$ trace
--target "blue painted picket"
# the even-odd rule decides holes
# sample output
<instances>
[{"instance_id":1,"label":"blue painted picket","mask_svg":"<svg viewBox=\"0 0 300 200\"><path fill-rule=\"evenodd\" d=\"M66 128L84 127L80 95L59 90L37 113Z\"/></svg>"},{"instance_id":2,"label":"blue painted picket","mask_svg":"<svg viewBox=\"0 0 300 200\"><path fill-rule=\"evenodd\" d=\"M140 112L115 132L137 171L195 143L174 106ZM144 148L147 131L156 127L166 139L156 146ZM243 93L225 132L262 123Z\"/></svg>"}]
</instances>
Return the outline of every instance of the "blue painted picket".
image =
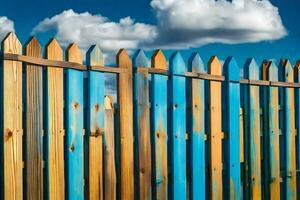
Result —
<instances>
[{"instance_id":1,"label":"blue painted picket","mask_svg":"<svg viewBox=\"0 0 300 200\"><path fill-rule=\"evenodd\" d=\"M67 199L80 200L84 198L84 144L83 137L84 133L83 124L83 110L84 104L83 91L83 72L78 70L68 69L67 68L65 76L65 89L66 121L66 147L65 152L67 152L66 157L67 179L66 183L67 189ZM70 46L68 52L68 60L74 62L83 59L75 56L75 60L73 57L73 49L78 47L76 46Z\"/></svg>"},{"instance_id":2,"label":"blue painted picket","mask_svg":"<svg viewBox=\"0 0 300 200\"><path fill-rule=\"evenodd\" d=\"M205 187L205 179L206 175L205 170L205 81L198 79L194 79L188 82L189 86L188 87L189 91L191 110L191 112L187 117L187 119L191 119L187 122L190 123L190 145L191 173L190 198L195 200L200 199L205 199L206 192ZM189 71L203 73L207 73L207 70L200 57L199 54L196 53L191 56L189 66Z\"/></svg>"},{"instance_id":3,"label":"blue painted picket","mask_svg":"<svg viewBox=\"0 0 300 200\"><path fill-rule=\"evenodd\" d=\"M240 169L240 152L239 154L240 146L240 97L240 82L239 84L240 78L239 73L239 68L234 58L232 57L228 57L224 65L225 74L226 80L226 90L227 114L228 126L227 130L228 140L227 154L229 158L227 168L228 166L228 180L226 181L229 187L227 199L235 199L237 200L241 198L240 189L241 184Z\"/></svg>"},{"instance_id":4,"label":"blue painted picket","mask_svg":"<svg viewBox=\"0 0 300 200\"><path fill-rule=\"evenodd\" d=\"M171 199L179 200L186 199L186 95L186 78L178 75L184 75L187 70L183 59L181 55L177 51L172 57L170 63L170 71L171 75L170 86L171 97L170 95L171 111L171 121L172 123L170 132L171 142L171 157L172 183Z\"/></svg>"}]
</instances>

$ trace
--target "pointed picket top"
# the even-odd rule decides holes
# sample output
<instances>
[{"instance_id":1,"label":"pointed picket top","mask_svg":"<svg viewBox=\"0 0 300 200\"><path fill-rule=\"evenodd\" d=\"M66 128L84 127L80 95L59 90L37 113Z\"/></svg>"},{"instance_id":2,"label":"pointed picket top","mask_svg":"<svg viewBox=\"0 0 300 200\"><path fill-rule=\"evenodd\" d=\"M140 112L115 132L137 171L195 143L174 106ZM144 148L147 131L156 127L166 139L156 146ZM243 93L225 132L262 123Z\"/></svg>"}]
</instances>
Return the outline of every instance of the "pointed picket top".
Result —
<instances>
[{"instance_id":1,"label":"pointed picket top","mask_svg":"<svg viewBox=\"0 0 300 200\"><path fill-rule=\"evenodd\" d=\"M193 53L190 58L189 61L189 71L195 72L199 73L197 72L206 73L207 71L207 70L199 54L197 53Z\"/></svg>"},{"instance_id":2,"label":"pointed picket top","mask_svg":"<svg viewBox=\"0 0 300 200\"><path fill-rule=\"evenodd\" d=\"M117 63L118 67L123 68L130 68L128 69L132 68L132 63L131 59L128 54L126 50L124 49L120 49L117 55Z\"/></svg>"},{"instance_id":3,"label":"pointed picket top","mask_svg":"<svg viewBox=\"0 0 300 200\"><path fill-rule=\"evenodd\" d=\"M92 45L88 50L86 54L87 64L89 68L92 66L104 66L105 62L104 61L104 57L102 52L98 45Z\"/></svg>"},{"instance_id":4,"label":"pointed picket top","mask_svg":"<svg viewBox=\"0 0 300 200\"><path fill-rule=\"evenodd\" d=\"M253 80L259 80L260 76L259 78L260 71L259 73L260 69L258 68L260 68L257 64L254 58L248 58L245 64L244 68L245 78Z\"/></svg>"},{"instance_id":5,"label":"pointed picket top","mask_svg":"<svg viewBox=\"0 0 300 200\"><path fill-rule=\"evenodd\" d=\"M59 61L63 60L63 56L62 49L59 44L55 38L53 38L47 43L46 48L46 56L48 59L59 60Z\"/></svg>"},{"instance_id":6,"label":"pointed picket top","mask_svg":"<svg viewBox=\"0 0 300 200\"><path fill-rule=\"evenodd\" d=\"M105 110L106 109L113 109L113 97L111 96L105 96L104 103Z\"/></svg>"},{"instance_id":7,"label":"pointed picket top","mask_svg":"<svg viewBox=\"0 0 300 200\"><path fill-rule=\"evenodd\" d=\"M31 37L26 44L25 49L25 51L26 55L36 57L42 57L42 49L40 44L36 37Z\"/></svg>"},{"instance_id":8,"label":"pointed picket top","mask_svg":"<svg viewBox=\"0 0 300 200\"><path fill-rule=\"evenodd\" d=\"M170 71L172 74L176 74L185 75L185 72L187 72L187 68L185 63L180 53L179 52L175 52L171 57L170 62Z\"/></svg>"},{"instance_id":9,"label":"pointed picket top","mask_svg":"<svg viewBox=\"0 0 300 200\"><path fill-rule=\"evenodd\" d=\"M239 81L240 79L240 74L239 70L240 70L238 65L237 64L236 59L235 61L234 57L231 56L227 58L224 64L225 75L227 80L232 81Z\"/></svg>"},{"instance_id":10,"label":"pointed picket top","mask_svg":"<svg viewBox=\"0 0 300 200\"><path fill-rule=\"evenodd\" d=\"M208 63L208 70L209 74L218 75L222 75L222 65L217 56L212 56Z\"/></svg>"},{"instance_id":11,"label":"pointed picket top","mask_svg":"<svg viewBox=\"0 0 300 200\"><path fill-rule=\"evenodd\" d=\"M162 51L163 50L157 49L159 50L156 50L151 59L152 63L152 68L161 69L166 70L167 68L167 62L165 57Z\"/></svg>"},{"instance_id":12,"label":"pointed picket top","mask_svg":"<svg viewBox=\"0 0 300 200\"><path fill-rule=\"evenodd\" d=\"M268 80L271 81L278 81L278 68L274 62L270 61L268 63Z\"/></svg>"},{"instance_id":13,"label":"pointed picket top","mask_svg":"<svg viewBox=\"0 0 300 200\"><path fill-rule=\"evenodd\" d=\"M22 46L19 40L14 32L9 32L3 40L2 43L2 49L3 53L7 53L22 54Z\"/></svg>"},{"instance_id":14,"label":"pointed picket top","mask_svg":"<svg viewBox=\"0 0 300 200\"><path fill-rule=\"evenodd\" d=\"M300 83L300 60L298 60L295 65L294 68L294 78L295 82Z\"/></svg>"},{"instance_id":15,"label":"pointed picket top","mask_svg":"<svg viewBox=\"0 0 300 200\"><path fill-rule=\"evenodd\" d=\"M133 58L134 67L149 67L149 61L143 50L139 49L141 50L138 50Z\"/></svg>"},{"instance_id":16,"label":"pointed picket top","mask_svg":"<svg viewBox=\"0 0 300 200\"><path fill-rule=\"evenodd\" d=\"M265 60L264 60L262 64L262 69L261 70L262 76L262 80L267 80L268 78L268 69L270 62L271 61Z\"/></svg>"},{"instance_id":17,"label":"pointed picket top","mask_svg":"<svg viewBox=\"0 0 300 200\"><path fill-rule=\"evenodd\" d=\"M82 63L82 55L81 51L78 46L74 43L71 43L68 47L66 51L67 59L67 61L79 63Z\"/></svg>"},{"instance_id":18,"label":"pointed picket top","mask_svg":"<svg viewBox=\"0 0 300 200\"><path fill-rule=\"evenodd\" d=\"M280 65L281 70L279 71L283 73L280 75L283 75L283 80L281 81L289 82L293 82L294 78L292 65L291 64L289 60L287 59L281 59L280 64Z\"/></svg>"}]
</instances>

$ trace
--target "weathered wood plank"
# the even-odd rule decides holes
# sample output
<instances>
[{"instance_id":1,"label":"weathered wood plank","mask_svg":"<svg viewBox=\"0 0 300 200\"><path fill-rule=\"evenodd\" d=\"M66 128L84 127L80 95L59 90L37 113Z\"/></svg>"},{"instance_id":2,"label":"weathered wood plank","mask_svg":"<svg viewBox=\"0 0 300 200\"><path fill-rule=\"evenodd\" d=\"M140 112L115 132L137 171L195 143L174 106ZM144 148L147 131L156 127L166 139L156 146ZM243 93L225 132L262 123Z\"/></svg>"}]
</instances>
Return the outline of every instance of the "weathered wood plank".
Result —
<instances>
[{"instance_id":1,"label":"weathered wood plank","mask_svg":"<svg viewBox=\"0 0 300 200\"><path fill-rule=\"evenodd\" d=\"M294 88L283 88L284 108L284 125L283 132L285 139L285 149L286 147L285 154L285 184L286 194L285 199L297 199L296 180L296 149L295 144L296 146L295 127L295 116L294 93ZM290 82L294 82L293 68L290 63L287 59L282 59L279 66L280 70L280 77L283 79L280 81Z\"/></svg>"},{"instance_id":2,"label":"weathered wood plank","mask_svg":"<svg viewBox=\"0 0 300 200\"><path fill-rule=\"evenodd\" d=\"M170 61L170 71L172 75L170 80L171 104L171 130L169 131L171 138L170 142L171 144L171 164L170 166L172 171L171 180L171 199L176 199L181 200L186 199L187 195L186 190L186 81L184 77L176 75L183 75L187 70L186 66L182 57L177 51L172 57Z\"/></svg>"},{"instance_id":3,"label":"weathered wood plank","mask_svg":"<svg viewBox=\"0 0 300 200\"><path fill-rule=\"evenodd\" d=\"M84 140L83 136L84 132L83 127L83 113L84 101L83 97L84 93L83 86L83 72L78 70L72 69L66 69L65 92L66 118L65 123L66 121L66 166L67 172L66 176L67 194L67 199L77 200L84 199ZM82 55L80 50L77 45L73 43L66 49L67 61L71 62L82 63Z\"/></svg>"},{"instance_id":4,"label":"weathered wood plank","mask_svg":"<svg viewBox=\"0 0 300 200\"><path fill-rule=\"evenodd\" d=\"M151 139L153 144L152 149L153 149L152 158L154 164L153 167L153 174L154 178L153 189L153 197L156 197L156 199L167 200L168 198L168 156L167 152L168 146L167 139L168 141L167 128L167 121L168 117L167 104L167 81L168 77L164 75L157 74L153 74L151 77L152 82L151 83L152 90L151 93L151 104L153 105L151 108L152 123L151 126ZM167 69L167 62L161 50L157 50L152 57L152 68L157 69Z\"/></svg>"},{"instance_id":5,"label":"weathered wood plank","mask_svg":"<svg viewBox=\"0 0 300 200\"><path fill-rule=\"evenodd\" d=\"M88 161L89 185L89 199L92 200L96 199L99 200L103 199L103 164L102 149L104 125L104 83L105 85L104 73L100 72L92 71L88 71L88 84L87 88L88 92L87 111L87 119L88 146L89 152L88 157L89 157ZM98 46L92 46L87 53L87 63L89 67L96 65L104 65L104 61L102 53Z\"/></svg>"},{"instance_id":6,"label":"weathered wood plank","mask_svg":"<svg viewBox=\"0 0 300 200\"><path fill-rule=\"evenodd\" d=\"M105 148L104 155L104 177L105 199L108 200L115 200L116 198L116 174L115 155L115 151L114 130L114 112L112 99L106 96L105 99L105 122L104 126L105 142L104 150Z\"/></svg>"},{"instance_id":7,"label":"weathered wood plank","mask_svg":"<svg viewBox=\"0 0 300 200\"><path fill-rule=\"evenodd\" d=\"M240 165L240 123L239 125L240 119L240 99L239 68L234 58L232 57L228 57L225 62L224 67L226 79L226 96L227 98L226 103L228 109L226 117L228 121L227 122L227 132L228 138L226 138L228 142L227 149L228 162L227 164L228 174L228 178L226 182L227 186L229 186L229 191L226 192L228 199L234 199L239 200L241 197L240 191L241 181L240 172L241 174Z\"/></svg>"},{"instance_id":8,"label":"weathered wood plank","mask_svg":"<svg viewBox=\"0 0 300 200\"><path fill-rule=\"evenodd\" d=\"M268 95L267 99L268 105L268 139L269 143L268 147L269 151L269 163L268 167L270 176L268 185L269 189L269 198L275 200L280 198L280 161L279 150L280 152L279 145L279 99L278 88L274 87L268 87ZM278 69L276 65L271 61L268 65L268 75L267 77L269 81L278 81Z\"/></svg>"},{"instance_id":9,"label":"weathered wood plank","mask_svg":"<svg viewBox=\"0 0 300 200\"><path fill-rule=\"evenodd\" d=\"M205 171L205 81L198 79L193 79L188 82L189 86L190 93L190 97L191 112L187 118L188 122L190 125L190 146L191 172L191 176L190 197L195 200L200 199L205 199L206 192L205 181L206 174ZM200 57L199 54L194 54L190 59L189 67L189 71L200 73L207 73L207 70Z\"/></svg>"},{"instance_id":10,"label":"weathered wood plank","mask_svg":"<svg viewBox=\"0 0 300 200\"><path fill-rule=\"evenodd\" d=\"M222 125L221 116L221 82L211 81L209 83L209 93L210 109L209 107L210 113L210 121L209 123L210 131L209 135L210 139L210 155L209 153L210 159L210 166L209 170L210 174L210 195L211 199L222 199L223 195L222 194L222 134L221 123ZM216 56L213 56L210 60L208 66L208 70L209 74L214 75L222 75L222 67L220 62Z\"/></svg>"},{"instance_id":11,"label":"weathered wood plank","mask_svg":"<svg viewBox=\"0 0 300 200\"><path fill-rule=\"evenodd\" d=\"M4 60L3 63L1 79L2 77L2 88L1 92L2 104L2 130L4 146L3 149L3 166L2 170L4 170L4 199L10 199L14 200L23 198L23 190L22 181L23 175L22 171L23 166L22 159L22 137L23 133L22 126L22 62ZM2 42L2 53L11 53L22 54L22 46L15 34L11 32L5 38Z\"/></svg>"},{"instance_id":12,"label":"weathered wood plank","mask_svg":"<svg viewBox=\"0 0 300 200\"><path fill-rule=\"evenodd\" d=\"M300 167L300 88L296 88L295 91L295 111L296 117L295 115L296 120L296 124L295 122L296 128L296 150L296 169L299 169ZM294 67L294 82L296 83L300 83L300 61L298 60ZM300 191L300 177L298 173L297 178L297 192L299 195Z\"/></svg>"},{"instance_id":13,"label":"weathered wood plank","mask_svg":"<svg viewBox=\"0 0 300 200\"><path fill-rule=\"evenodd\" d=\"M129 71L126 73L119 74L118 79L118 90L119 112L120 136L120 152L121 182L121 199L125 200L134 198L134 171L133 148L133 105L132 82L132 63L130 58L125 50L121 49L118 53L117 58L117 64L119 68L125 68Z\"/></svg>"},{"instance_id":14,"label":"weathered wood plank","mask_svg":"<svg viewBox=\"0 0 300 200\"><path fill-rule=\"evenodd\" d=\"M149 89L148 72L140 70L134 74L134 93L135 127L135 133L137 140L136 147L137 163L137 167L135 175L138 180L138 198L140 199L151 200L151 157L150 134L150 127L149 104ZM139 50L136 55L133 62L135 68L142 67L149 67L149 62L143 51Z\"/></svg>"},{"instance_id":15,"label":"weathered wood plank","mask_svg":"<svg viewBox=\"0 0 300 200\"><path fill-rule=\"evenodd\" d=\"M43 132L43 83L42 68L38 66L28 64L26 67L26 131L25 135L26 139L26 195L27 199L32 199L34 200L43 199ZM41 58L42 56L42 50L40 45L37 39L33 37L29 41L26 46L26 55Z\"/></svg>"},{"instance_id":16,"label":"weathered wood plank","mask_svg":"<svg viewBox=\"0 0 300 200\"><path fill-rule=\"evenodd\" d=\"M245 100L246 109L245 110L246 120L248 124L245 130L245 134L248 146L244 148L249 148L248 154L248 165L250 173L249 180L244 181L249 181L250 193L250 199L261 199L261 157L260 138L261 134L260 123L260 118L259 95L259 87L251 85L246 87ZM259 68L254 59L248 59L245 65L244 71L245 73L245 78L253 80L259 80ZM249 198L248 196L244 198Z\"/></svg>"},{"instance_id":17,"label":"weathered wood plank","mask_svg":"<svg viewBox=\"0 0 300 200\"><path fill-rule=\"evenodd\" d=\"M46 118L47 150L47 164L48 199L53 200L61 200L65 198L64 153L64 127L63 106L64 102L63 97L63 69L49 66L46 70L47 75L46 86L46 112L47 120ZM55 39L53 39L46 45L46 55L47 59L63 61L63 55L61 47Z\"/></svg>"}]
</instances>

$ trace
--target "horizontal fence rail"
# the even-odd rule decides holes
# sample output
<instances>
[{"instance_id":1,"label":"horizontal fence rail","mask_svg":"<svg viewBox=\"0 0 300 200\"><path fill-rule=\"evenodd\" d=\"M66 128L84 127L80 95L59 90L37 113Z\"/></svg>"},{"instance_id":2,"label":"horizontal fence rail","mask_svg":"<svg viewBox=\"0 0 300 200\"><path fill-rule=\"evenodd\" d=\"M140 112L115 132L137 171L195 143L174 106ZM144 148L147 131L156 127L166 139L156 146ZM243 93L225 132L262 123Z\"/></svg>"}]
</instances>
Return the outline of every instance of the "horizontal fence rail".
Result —
<instances>
[{"instance_id":1,"label":"horizontal fence rail","mask_svg":"<svg viewBox=\"0 0 300 200\"><path fill-rule=\"evenodd\" d=\"M244 75L239 74L241 69L233 57L228 57L223 65L215 55L206 65L198 54L194 52L186 63L179 52L174 53L168 62L161 50L156 50L150 60L142 50L137 51L131 59L125 49L121 49L116 56L116 66L105 66L104 57L99 47L94 45L87 51L85 60L77 44L73 43L68 46L64 53L58 42L54 38L46 45L44 53L37 39L32 37L23 48L15 33L9 33L2 42L0 88L1 95L0 180L0 199L47 199L51 200L72 199L122 199L126 200L147 199L300 199L300 113L300 61L294 66L286 59L282 59L278 66L273 62L265 61L260 65L252 58L248 59L243 67ZM111 86L105 82L105 74L114 74L116 78L116 89L114 97L106 95L106 89Z\"/></svg>"}]
</instances>

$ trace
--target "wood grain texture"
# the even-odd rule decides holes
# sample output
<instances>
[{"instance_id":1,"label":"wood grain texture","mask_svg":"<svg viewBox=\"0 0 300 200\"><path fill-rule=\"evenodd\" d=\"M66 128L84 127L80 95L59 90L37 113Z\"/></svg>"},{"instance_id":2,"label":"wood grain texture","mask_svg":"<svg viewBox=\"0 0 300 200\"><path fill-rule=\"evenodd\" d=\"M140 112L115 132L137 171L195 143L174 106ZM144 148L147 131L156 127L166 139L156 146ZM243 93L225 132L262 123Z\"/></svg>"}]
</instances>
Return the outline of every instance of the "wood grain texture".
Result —
<instances>
[{"instance_id":1,"label":"wood grain texture","mask_svg":"<svg viewBox=\"0 0 300 200\"><path fill-rule=\"evenodd\" d=\"M295 119L295 115L294 92L293 88L283 88L284 102L284 128L283 128L285 140L286 147L285 154L285 182L286 194L285 199L297 199L296 178L296 150ZM293 69L288 59L282 59L279 66L280 70L280 74L282 81L289 82L294 82L294 78Z\"/></svg>"},{"instance_id":2,"label":"wood grain texture","mask_svg":"<svg viewBox=\"0 0 300 200\"><path fill-rule=\"evenodd\" d=\"M260 139L261 135L260 122L260 116L259 93L259 86L248 85L246 89L245 98L246 103L245 116L246 125L245 130L245 140L247 140L247 146L244 148L247 149L247 160L246 167L250 170L245 172L248 173L249 171L249 180L244 180L249 182L249 195L244 198L257 199L262 199L261 192L261 154ZM260 70L254 59L248 59L245 65L244 71L245 73L245 78L253 80L259 80L259 74Z\"/></svg>"},{"instance_id":3,"label":"wood grain texture","mask_svg":"<svg viewBox=\"0 0 300 200\"><path fill-rule=\"evenodd\" d=\"M211 199L222 199L223 195L222 192L222 134L221 123L222 125L221 116L221 82L211 81L209 84L209 93L210 109L209 107L210 113L210 121L209 125L210 129L210 145L209 143L210 149L210 166L209 170L210 174L210 195ZM222 75L222 67L220 62L216 56L215 56L210 59L208 66L208 70L209 74L216 75Z\"/></svg>"},{"instance_id":4,"label":"wood grain texture","mask_svg":"<svg viewBox=\"0 0 300 200\"><path fill-rule=\"evenodd\" d=\"M227 131L228 139L227 137L228 144L226 152L229 159L227 160L228 178L226 181L227 188L229 185L229 190L225 192L228 199L233 199L238 200L241 198L240 189L241 185L240 154L240 126L239 122L240 118L240 86L239 82L240 78L239 72L239 68L234 58L232 57L228 57L225 62L224 67L225 74L226 78L226 94L227 100L226 98L227 113L226 117L227 121Z\"/></svg>"},{"instance_id":5,"label":"wood grain texture","mask_svg":"<svg viewBox=\"0 0 300 200\"><path fill-rule=\"evenodd\" d=\"M105 108L104 115L105 113L104 130L104 136L105 140L104 151L104 184L105 192L104 192L106 200L115 200L116 198L116 174L115 153L115 149L114 128L114 113L113 102L111 98L107 96L105 98Z\"/></svg>"},{"instance_id":6,"label":"wood grain texture","mask_svg":"<svg viewBox=\"0 0 300 200\"><path fill-rule=\"evenodd\" d=\"M269 143L268 147L269 157L269 163L268 168L270 176L269 178L270 182L267 184L269 188L269 198L275 200L280 198L280 160L279 137L279 99L278 88L274 87L268 87L268 100L267 98L268 105L268 139ZM278 81L278 69L276 65L271 61L268 65L268 75L267 77L269 81Z\"/></svg>"},{"instance_id":7,"label":"wood grain texture","mask_svg":"<svg viewBox=\"0 0 300 200\"><path fill-rule=\"evenodd\" d=\"M46 122L47 146L47 161L48 165L47 168L48 190L48 198L51 200L61 200L65 198L65 190L64 157L64 120L63 113L64 109L63 88L63 69L54 67L48 66L46 73L47 73L46 88L46 99L47 103L46 108L46 114L47 118ZM53 39L46 45L46 55L47 59L56 60L63 60L63 55L61 47L55 39Z\"/></svg>"},{"instance_id":8,"label":"wood grain texture","mask_svg":"<svg viewBox=\"0 0 300 200\"><path fill-rule=\"evenodd\" d=\"M138 178L138 198L140 199L151 200L151 157L150 134L150 127L149 94L149 90L148 71L138 70L134 75L134 101L135 135L137 139L136 147L135 148L138 162L137 164L135 176ZM149 67L149 63L148 59L142 50L139 50L136 55L133 59L135 68L141 67L138 69Z\"/></svg>"},{"instance_id":9,"label":"wood grain texture","mask_svg":"<svg viewBox=\"0 0 300 200\"><path fill-rule=\"evenodd\" d=\"M189 131L190 133L190 148L191 170L191 178L190 197L195 200L200 199L205 199L206 195L205 178L206 180L205 165L205 80L193 79L188 81L190 93L190 98L189 102L191 109L191 111L187 117L188 123L190 123ZM189 71L200 73L207 73L207 67L203 64L202 60L198 54L194 54L190 59L189 66Z\"/></svg>"},{"instance_id":10,"label":"wood grain texture","mask_svg":"<svg viewBox=\"0 0 300 200\"><path fill-rule=\"evenodd\" d=\"M177 52L172 55L170 62L170 73L172 74L170 80L170 86L169 90L171 95L170 98L171 108L170 112L171 116L171 123L169 132L170 136L171 151L169 155L171 156L171 161L170 165L171 171L171 196L170 194L171 199L181 200L187 198L186 185L186 78L178 75L183 75L187 70L185 63L180 53Z\"/></svg>"},{"instance_id":11,"label":"wood grain texture","mask_svg":"<svg viewBox=\"0 0 300 200\"><path fill-rule=\"evenodd\" d=\"M84 157L83 116L84 99L83 78L83 72L78 70L72 69L66 69L65 76L65 111L66 120L65 118L66 136L66 146L65 150L66 160L66 173L67 199L78 200L84 199ZM82 55L80 50L76 44L72 43L66 50L66 59L71 62L82 63Z\"/></svg>"},{"instance_id":12,"label":"wood grain texture","mask_svg":"<svg viewBox=\"0 0 300 200\"><path fill-rule=\"evenodd\" d=\"M128 70L127 73L120 74L118 77L118 90L119 112L120 134L120 152L121 182L121 199L128 200L134 198L134 171L133 148L133 105L132 82L132 63L130 58L125 50L121 49L117 55L117 64L119 68L125 68Z\"/></svg>"},{"instance_id":13,"label":"wood grain texture","mask_svg":"<svg viewBox=\"0 0 300 200\"><path fill-rule=\"evenodd\" d=\"M43 198L43 134L43 80L42 67L37 66L33 65L26 65L26 131L25 135L26 139L26 195L27 199L38 200ZM41 58L42 56L42 50L40 45L37 39L33 37L29 41L26 46L26 55Z\"/></svg>"},{"instance_id":14,"label":"wood grain texture","mask_svg":"<svg viewBox=\"0 0 300 200\"><path fill-rule=\"evenodd\" d=\"M88 71L88 92L87 115L87 131L89 135L88 140L88 154L89 160L88 158L89 195L89 199L92 200L96 199L99 200L103 199L103 192L104 188L103 183L103 156L102 158L103 150L103 142L104 120L104 74L100 72L92 71ZM104 65L103 54L98 46L92 46L87 53L87 63L90 69L94 65Z\"/></svg>"},{"instance_id":15,"label":"wood grain texture","mask_svg":"<svg viewBox=\"0 0 300 200\"><path fill-rule=\"evenodd\" d=\"M152 147L153 151L152 152L153 170L152 168L153 180L153 197L157 199L166 200L168 199L168 156L167 152L168 147L167 122L168 117L167 104L167 81L168 77L164 75L156 74L152 74L151 79L151 85L152 89L150 97L152 106L151 113L152 120L151 129L151 139L153 144ZM151 66L155 69L160 69L167 70L167 63L162 51L161 50L157 50L152 57Z\"/></svg>"},{"instance_id":16,"label":"wood grain texture","mask_svg":"<svg viewBox=\"0 0 300 200\"><path fill-rule=\"evenodd\" d=\"M22 160L22 137L23 133L22 126L22 63L14 61L3 61L2 78L2 103L3 118L2 124L3 122L4 144L3 162L4 166L4 199L14 200L23 198L23 187L22 182L23 176L22 169L23 165ZM22 46L18 39L14 33L9 33L2 42L2 53L13 53L22 54Z\"/></svg>"}]
</instances>

